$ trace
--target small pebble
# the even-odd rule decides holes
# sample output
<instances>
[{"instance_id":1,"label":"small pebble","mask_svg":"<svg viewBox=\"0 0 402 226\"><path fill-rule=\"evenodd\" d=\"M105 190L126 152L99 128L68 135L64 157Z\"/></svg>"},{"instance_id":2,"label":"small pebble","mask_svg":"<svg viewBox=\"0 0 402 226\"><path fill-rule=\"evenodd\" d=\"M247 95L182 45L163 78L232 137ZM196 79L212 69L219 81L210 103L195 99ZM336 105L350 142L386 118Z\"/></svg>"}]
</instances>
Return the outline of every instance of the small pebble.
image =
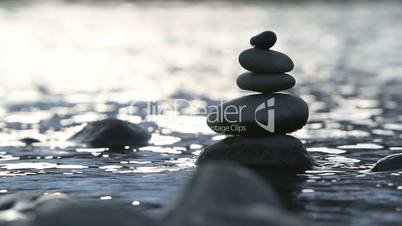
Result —
<instances>
[{"instance_id":1,"label":"small pebble","mask_svg":"<svg viewBox=\"0 0 402 226\"><path fill-rule=\"evenodd\" d=\"M257 47L255 48L267 49L271 48L276 42L277 41L277 37L275 33L271 31L266 31L254 36L250 39L250 43L251 45Z\"/></svg>"}]
</instances>

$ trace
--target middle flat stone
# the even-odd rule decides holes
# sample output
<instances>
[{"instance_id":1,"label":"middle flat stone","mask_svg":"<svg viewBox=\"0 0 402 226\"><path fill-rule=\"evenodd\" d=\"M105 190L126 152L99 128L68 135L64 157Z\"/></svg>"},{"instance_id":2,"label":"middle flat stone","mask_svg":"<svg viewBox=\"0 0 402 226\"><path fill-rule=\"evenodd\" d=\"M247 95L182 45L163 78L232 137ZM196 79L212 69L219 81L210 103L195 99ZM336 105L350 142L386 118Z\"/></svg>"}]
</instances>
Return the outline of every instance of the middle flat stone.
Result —
<instances>
[{"instance_id":1,"label":"middle flat stone","mask_svg":"<svg viewBox=\"0 0 402 226\"><path fill-rule=\"evenodd\" d=\"M287 74L283 73L267 74L256 74L251 72L247 72L240 75L237 79L237 84L239 88L246 90L254 91L264 93L271 93L289 89L293 87L296 83L295 79L291 76Z\"/></svg>"},{"instance_id":2,"label":"middle flat stone","mask_svg":"<svg viewBox=\"0 0 402 226\"><path fill-rule=\"evenodd\" d=\"M294 68L294 64L290 57L283 53L277 51L271 50L266 50L254 48L250 48L240 53L239 58L239 62L242 67L249 71L260 73L278 73L289 72Z\"/></svg>"}]
</instances>

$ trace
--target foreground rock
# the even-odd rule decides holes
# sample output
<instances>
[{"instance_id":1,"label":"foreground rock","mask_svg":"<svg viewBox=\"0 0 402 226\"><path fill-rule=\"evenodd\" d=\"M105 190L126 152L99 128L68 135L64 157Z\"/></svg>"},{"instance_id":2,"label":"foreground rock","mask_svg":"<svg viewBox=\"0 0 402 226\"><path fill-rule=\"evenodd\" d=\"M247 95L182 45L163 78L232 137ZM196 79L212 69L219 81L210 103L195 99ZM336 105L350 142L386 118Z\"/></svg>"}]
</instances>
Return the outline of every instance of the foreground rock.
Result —
<instances>
[{"instance_id":1,"label":"foreground rock","mask_svg":"<svg viewBox=\"0 0 402 226\"><path fill-rule=\"evenodd\" d=\"M374 166L371 170L371 171L375 172L388 171L397 170L401 170L402 168L402 153L397 153L399 154L395 154L387 156L379 160Z\"/></svg>"},{"instance_id":2,"label":"foreground rock","mask_svg":"<svg viewBox=\"0 0 402 226\"><path fill-rule=\"evenodd\" d=\"M71 201L73 202L57 203L48 203L40 208L36 213L34 220L28 225L33 226L109 226L113 225L120 226L154 226L159 225L156 221L138 212L131 208L124 207L120 204L115 204L103 201Z\"/></svg>"},{"instance_id":3,"label":"foreground rock","mask_svg":"<svg viewBox=\"0 0 402 226\"><path fill-rule=\"evenodd\" d=\"M282 226L301 226L306 225L302 220L285 212L276 194L267 183L251 171L232 163L220 162L203 165L199 168L183 191L163 211L162 220L163 224L135 210L124 205L106 201L73 200L62 194L43 195L38 193L19 193L11 195L0 196L0 225L15 226L108 226L112 225L121 226L155 226L159 225L178 226L245 226L269 225Z\"/></svg>"},{"instance_id":4,"label":"foreground rock","mask_svg":"<svg viewBox=\"0 0 402 226\"><path fill-rule=\"evenodd\" d=\"M291 225L300 226L305 224L299 219L284 213L276 195L267 183L251 171L233 164L220 162L222 163L208 164L200 167L185 188L173 202L166 209L163 219L166 224L172 226L186 226L190 225L195 226L250 226L271 225L280 226Z\"/></svg>"},{"instance_id":5,"label":"foreground rock","mask_svg":"<svg viewBox=\"0 0 402 226\"><path fill-rule=\"evenodd\" d=\"M121 204L116 204L109 202L102 201L74 200L67 197L66 195L58 193L45 195L38 193L31 193L23 192L9 195L0 196L0 225L21 226L108 226L112 225L127 226L154 226L158 225L155 221L131 208L125 207Z\"/></svg>"},{"instance_id":6,"label":"foreground rock","mask_svg":"<svg viewBox=\"0 0 402 226\"><path fill-rule=\"evenodd\" d=\"M72 137L69 139L75 142L90 146L96 148L109 148L113 151L114 150L120 150L125 148L125 146L138 147L147 145L151 137L150 133L144 128L138 125L129 122L116 119L106 119L100 121L92 122L88 123L84 128Z\"/></svg>"},{"instance_id":7,"label":"foreground rock","mask_svg":"<svg viewBox=\"0 0 402 226\"><path fill-rule=\"evenodd\" d=\"M299 97L288 94L275 93L273 94L259 94L244 96L227 102L220 106L219 105L215 111L210 112L207 119L207 123L210 128L216 132L225 134L244 135L257 135L257 136L274 134L283 134L293 132L303 127L307 122L309 113L307 104ZM274 132L270 131L264 127L270 123L267 103L270 99L274 101L274 106L270 108L274 118Z\"/></svg>"},{"instance_id":8,"label":"foreground rock","mask_svg":"<svg viewBox=\"0 0 402 226\"><path fill-rule=\"evenodd\" d=\"M296 83L295 79L291 76L287 74L283 73L273 74L258 74L247 72L240 75L237 79L237 84L239 88L246 90L259 92L264 93L271 93L280 91L292 88Z\"/></svg>"},{"instance_id":9,"label":"foreground rock","mask_svg":"<svg viewBox=\"0 0 402 226\"><path fill-rule=\"evenodd\" d=\"M197 164L201 165L207 162L218 160L226 160L235 161L247 166L253 167L257 167L259 166L290 170L303 171L310 169L314 166L314 162L309 153L305 149L302 143L297 139L291 136L285 135L270 135L272 136L260 137L228 137L209 146L203 150L197 160Z\"/></svg>"},{"instance_id":10,"label":"foreground rock","mask_svg":"<svg viewBox=\"0 0 402 226\"><path fill-rule=\"evenodd\" d=\"M288 56L283 53L272 50L268 50L253 48L242 51L239 56L239 62L242 67L249 71L260 73L278 73L287 72L291 71L294 67L294 63Z\"/></svg>"}]
</instances>

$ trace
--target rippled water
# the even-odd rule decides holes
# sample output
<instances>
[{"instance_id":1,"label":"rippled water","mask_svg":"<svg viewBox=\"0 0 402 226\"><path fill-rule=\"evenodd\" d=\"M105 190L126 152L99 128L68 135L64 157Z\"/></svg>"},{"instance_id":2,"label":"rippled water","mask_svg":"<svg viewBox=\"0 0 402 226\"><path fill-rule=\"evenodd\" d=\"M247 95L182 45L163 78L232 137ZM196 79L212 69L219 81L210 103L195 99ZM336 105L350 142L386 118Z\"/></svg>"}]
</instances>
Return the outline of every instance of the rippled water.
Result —
<instances>
[{"instance_id":1,"label":"rippled water","mask_svg":"<svg viewBox=\"0 0 402 226\"><path fill-rule=\"evenodd\" d=\"M3 2L0 11L0 177L0 193L11 193L23 190L33 190L47 192L65 192L76 197L93 197L105 200L114 199L146 208L156 208L164 204L182 186L193 171L195 158L203 147L223 137L213 133L205 124L205 118L186 115L191 109L183 108L180 115L167 115L154 117L143 124L153 130L152 145L124 154L105 153L102 149L76 147L65 139L81 128L83 123L111 116L140 123L145 115L146 101L163 101L168 104L170 99L179 98L191 100L192 105L213 103L246 94L235 86L236 75L244 71L237 63L237 54L248 46L249 36L269 28L277 32L279 40L274 49L288 53L297 65L292 73L297 80L297 86L290 91L299 95L309 103L311 114L308 125L294 134L304 142L320 166L297 177L302 180L293 187L295 210L318 225L381 225L400 223L402 219L402 172L368 173L368 169L381 157L402 151L401 95L402 85L402 23L401 2L320 3L316 1L300 3L180 3L126 3L98 5L60 3L11 6ZM28 148L18 140L25 137L32 137L43 141Z\"/></svg>"}]
</instances>

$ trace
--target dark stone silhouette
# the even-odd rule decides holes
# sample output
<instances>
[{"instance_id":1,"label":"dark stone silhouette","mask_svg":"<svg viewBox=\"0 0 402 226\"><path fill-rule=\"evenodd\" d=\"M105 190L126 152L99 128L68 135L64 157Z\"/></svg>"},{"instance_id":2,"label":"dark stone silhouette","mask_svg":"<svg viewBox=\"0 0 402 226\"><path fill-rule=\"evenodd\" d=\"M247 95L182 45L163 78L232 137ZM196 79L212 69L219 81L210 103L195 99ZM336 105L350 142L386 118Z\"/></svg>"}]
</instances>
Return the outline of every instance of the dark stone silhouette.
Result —
<instances>
[{"instance_id":1,"label":"dark stone silhouette","mask_svg":"<svg viewBox=\"0 0 402 226\"><path fill-rule=\"evenodd\" d=\"M387 156L379 160L374 166L371 170L371 171L375 172L388 171L397 170L401 170L402 168L402 153L397 153L399 154L395 154Z\"/></svg>"},{"instance_id":2,"label":"dark stone silhouette","mask_svg":"<svg viewBox=\"0 0 402 226\"><path fill-rule=\"evenodd\" d=\"M277 225L275 226L306 225L303 220L285 212L282 205L279 202L277 195L268 184L257 175L251 171L238 165L226 162L214 162L200 166L183 191L166 207L163 219L167 225L176 226L185 226L189 225L198 226L244 226Z\"/></svg>"},{"instance_id":3,"label":"dark stone silhouette","mask_svg":"<svg viewBox=\"0 0 402 226\"><path fill-rule=\"evenodd\" d=\"M35 138L27 137L25 138L23 138L18 141L20 141L26 145L29 146L31 146L36 143L40 143L41 141Z\"/></svg>"},{"instance_id":4,"label":"dark stone silhouette","mask_svg":"<svg viewBox=\"0 0 402 226\"><path fill-rule=\"evenodd\" d=\"M272 50L265 50L253 48L242 51L239 56L239 61L242 67L249 71L260 73L275 73L290 72L294 68L294 64L292 60L288 56L283 53Z\"/></svg>"},{"instance_id":5,"label":"dark stone silhouette","mask_svg":"<svg viewBox=\"0 0 402 226\"><path fill-rule=\"evenodd\" d=\"M268 167L278 167L290 169L297 171L304 171L313 167L313 161L309 154L305 149L302 143L297 139L291 136L285 135L270 135L272 136L258 137L245 137L237 136L226 138L211 145L204 149L197 160L197 164L202 164L210 160L229 160L238 162L251 167L263 166Z\"/></svg>"},{"instance_id":6,"label":"dark stone silhouette","mask_svg":"<svg viewBox=\"0 0 402 226\"><path fill-rule=\"evenodd\" d=\"M271 93L280 91L292 88L296 82L294 78L290 75L284 73L272 74L258 74L250 72L247 72L240 75L237 79L237 84L239 88L246 90L254 91L264 93Z\"/></svg>"},{"instance_id":7,"label":"dark stone silhouette","mask_svg":"<svg viewBox=\"0 0 402 226\"><path fill-rule=\"evenodd\" d=\"M144 128L138 125L129 122L116 119L104 119L106 120L97 121L88 123L83 129L69 139L75 142L97 148L108 148L112 150L122 150L127 146L134 147L138 147L147 145L152 135Z\"/></svg>"},{"instance_id":8,"label":"dark stone silhouette","mask_svg":"<svg viewBox=\"0 0 402 226\"><path fill-rule=\"evenodd\" d=\"M226 102L215 110L210 112L208 118L207 123L209 127L216 132L226 134L257 136L273 134L257 123L268 124L267 110L263 109L259 111L258 108L268 100L274 97L275 103L274 109L275 125L275 134L283 134L293 132L301 128L306 124L308 117L308 105L300 98L290 94L275 93L273 94L257 94L245 96ZM223 131L220 129L225 129L233 125L237 125L238 129L233 127ZM227 112L235 112L232 114L227 114Z\"/></svg>"},{"instance_id":9,"label":"dark stone silhouette","mask_svg":"<svg viewBox=\"0 0 402 226\"><path fill-rule=\"evenodd\" d=\"M277 41L277 37L275 33L271 31L265 31L261 33L252 37L250 40L250 44L256 48L267 49L271 48L276 42Z\"/></svg>"},{"instance_id":10,"label":"dark stone silhouette","mask_svg":"<svg viewBox=\"0 0 402 226\"><path fill-rule=\"evenodd\" d=\"M250 167L266 167L271 172L278 172L277 170L289 169L293 174L313 168L314 162L310 155L298 139L283 134L290 133L302 128L307 123L309 112L307 104L300 98L294 95L274 92L289 89L295 85L295 80L292 76L285 73L291 71L294 65L291 59L285 54L269 49L276 41L276 35L270 31L266 31L251 38L250 43L256 47L242 51L239 57L240 64L247 70L252 71L241 74L237 79L237 83L240 88L247 90L261 92L261 94L248 95L224 103L211 110L208 115L207 122L208 126L216 132L224 134L239 135L222 140L205 148L201 153L197 161L198 165L213 160L229 160L238 162Z\"/></svg>"}]
</instances>

